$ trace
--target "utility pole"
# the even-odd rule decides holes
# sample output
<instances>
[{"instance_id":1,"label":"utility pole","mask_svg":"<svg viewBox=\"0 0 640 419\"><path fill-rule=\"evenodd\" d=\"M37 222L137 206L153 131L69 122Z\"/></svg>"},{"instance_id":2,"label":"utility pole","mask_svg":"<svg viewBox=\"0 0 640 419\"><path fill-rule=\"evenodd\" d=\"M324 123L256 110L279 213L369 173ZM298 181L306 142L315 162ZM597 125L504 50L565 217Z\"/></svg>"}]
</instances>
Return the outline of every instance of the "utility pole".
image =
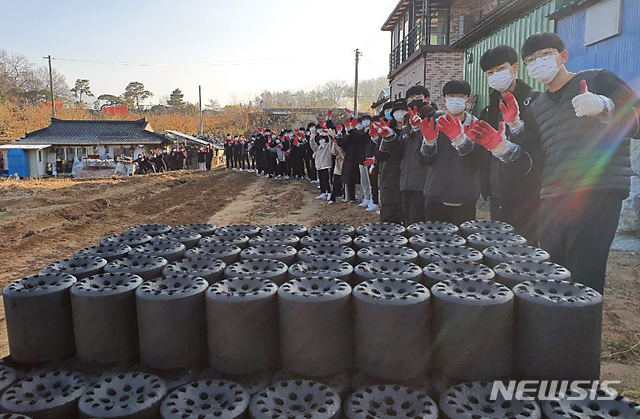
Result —
<instances>
[{"instance_id":1,"label":"utility pole","mask_svg":"<svg viewBox=\"0 0 640 419\"><path fill-rule=\"evenodd\" d=\"M55 101L54 94L53 79L52 72L51 55L44 57L48 59L49 71L50 87L51 101L51 105L52 117L56 118L55 117Z\"/></svg>"},{"instance_id":2,"label":"utility pole","mask_svg":"<svg viewBox=\"0 0 640 419\"><path fill-rule=\"evenodd\" d=\"M359 59L361 54L357 48L355 51L355 72L354 95L354 114L357 118L358 114L358 91L359 77L358 73L359 69Z\"/></svg>"},{"instance_id":3,"label":"utility pole","mask_svg":"<svg viewBox=\"0 0 640 419\"><path fill-rule=\"evenodd\" d=\"M203 135L203 119L202 102L201 85L199 85L199 111L200 115L199 132L200 137L204 136Z\"/></svg>"}]
</instances>

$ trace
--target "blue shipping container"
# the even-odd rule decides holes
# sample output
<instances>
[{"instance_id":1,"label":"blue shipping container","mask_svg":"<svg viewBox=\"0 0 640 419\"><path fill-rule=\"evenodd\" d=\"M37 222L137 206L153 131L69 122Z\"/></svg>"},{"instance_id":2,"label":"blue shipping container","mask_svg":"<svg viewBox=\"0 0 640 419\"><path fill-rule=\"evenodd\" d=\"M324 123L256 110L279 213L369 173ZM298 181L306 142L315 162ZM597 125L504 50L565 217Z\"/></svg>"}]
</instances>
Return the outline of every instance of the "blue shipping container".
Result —
<instances>
[{"instance_id":1,"label":"blue shipping container","mask_svg":"<svg viewBox=\"0 0 640 419\"><path fill-rule=\"evenodd\" d=\"M640 0L623 0L622 29L620 34L592 45L585 45L586 15L586 9L579 9L574 13L558 20L557 25L557 33L564 41L570 56L568 65L568 69L575 72L590 69L606 69L614 73L630 85L640 95L640 60L637 55L640 50Z\"/></svg>"},{"instance_id":2,"label":"blue shipping container","mask_svg":"<svg viewBox=\"0 0 640 419\"><path fill-rule=\"evenodd\" d=\"M11 176L16 174L21 178L30 177L29 158L27 150L14 149L7 152L7 157L8 171Z\"/></svg>"}]
</instances>

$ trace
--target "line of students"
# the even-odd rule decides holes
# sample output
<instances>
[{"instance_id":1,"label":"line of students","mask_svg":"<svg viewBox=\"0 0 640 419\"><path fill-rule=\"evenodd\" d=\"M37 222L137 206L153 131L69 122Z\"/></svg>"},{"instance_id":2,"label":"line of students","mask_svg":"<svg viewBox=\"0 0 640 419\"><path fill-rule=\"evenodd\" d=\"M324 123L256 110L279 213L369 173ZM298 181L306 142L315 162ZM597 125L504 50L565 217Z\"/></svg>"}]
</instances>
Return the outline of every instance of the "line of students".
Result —
<instances>
[{"instance_id":1,"label":"line of students","mask_svg":"<svg viewBox=\"0 0 640 419\"><path fill-rule=\"evenodd\" d=\"M539 93L517 78L519 67L518 53L511 47L499 46L485 52L480 62L492 90L490 104L482 111L480 121L467 112L472 87L465 81L450 81L443 86L446 114L434 117L427 90L416 100L414 87L407 92L407 100L396 100L390 108L391 113L373 125L370 131L371 139L379 143L377 154L380 165L380 185L394 179L388 189L381 188L382 214L388 216L386 221L394 221L386 210L396 211L399 201L403 204L405 224L425 220L447 221L457 224L476 217L476 202L481 194L490 201L492 219L509 222L534 245L538 243L551 254L552 261L568 267L575 281L603 292L608 254L618 224L622 201L628 196L630 185L630 138L640 138L640 100L631 88L608 70L590 70L574 74L565 69L569 56L561 39L555 33L539 33L530 37L521 48L528 75L546 86L547 90ZM422 184L422 197L418 192Z\"/></svg>"},{"instance_id":2,"label":"line of students","mask_svg":"<svg viewBox=\"0 0 640 419\"><path fill-rule=\"evenodd\" d=\"M426 87L414 86L406 92L406 98L387 103L379 115L350 116L343 124L334 125L330 112L326 121L277 136L268 130L255 137L255 148L258 171L283 177L304 175L300 161L306 159L318 175L321 193L317 198L335 202L344 185L346 200L354 201L356 184L361 186L364 206L379 210L381 221L409 224L424 221L444 221L458 224L476 218L476 203L481 195L489 200L492 219L508 222L533 245L539 244L551 254L551 260L571 269L573 279L603 293L607 259L619 220L622 201L628 196L630 185L630 138L640 138L640 100L630 87L608 70L591 70L573 74L566 69L569 56L562 40L555 33L539 33L530 37L522 46L522 56L528 74L547 88L544 92L537 91L517 77L520 65L517 51L509 46L499 46L484 52L480 62L491 89L490 102L478 119L467 112L473 88L466 81L454 80L443 85L444 110L439 112ZM309 150L294 153L295 148L308 145Z\"/></svg>"}]
</instances>

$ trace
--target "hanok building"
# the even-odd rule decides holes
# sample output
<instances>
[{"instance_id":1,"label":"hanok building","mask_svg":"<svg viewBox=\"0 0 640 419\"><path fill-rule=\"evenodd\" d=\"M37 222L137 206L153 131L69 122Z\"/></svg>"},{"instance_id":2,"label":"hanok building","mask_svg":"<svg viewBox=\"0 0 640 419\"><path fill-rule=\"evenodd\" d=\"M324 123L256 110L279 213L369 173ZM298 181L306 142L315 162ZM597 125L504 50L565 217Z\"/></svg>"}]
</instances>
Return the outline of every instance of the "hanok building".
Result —
<instances>
[{"instance_id":1,"label":"hanok building","mask_svg":"<svg viewBox=\"0 0 640 419\"><path fill-rule=\"evenodd\" d=\"M134 157L141 153L149 153L165 146L171 141L163 135L154 131L145 119L131 121L113 120L63 120L52 118L51 123L48 127L29 133L23 138L15 142L0 146L0 150L5 154L4 162L11 176L11 161L24 162L26 177L38 177L60 173L71 173L74 159L94 158L98 159L114 159L120 157Z\"/></svg>"}]
</instances>

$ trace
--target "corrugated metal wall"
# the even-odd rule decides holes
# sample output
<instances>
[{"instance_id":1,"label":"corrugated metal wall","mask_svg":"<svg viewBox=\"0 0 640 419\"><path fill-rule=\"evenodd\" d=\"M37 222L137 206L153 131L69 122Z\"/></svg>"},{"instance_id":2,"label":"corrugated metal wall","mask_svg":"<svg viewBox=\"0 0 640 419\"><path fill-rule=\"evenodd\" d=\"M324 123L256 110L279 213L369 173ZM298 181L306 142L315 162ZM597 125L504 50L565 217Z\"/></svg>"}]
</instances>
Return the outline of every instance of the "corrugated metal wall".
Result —
<instances>
[{"instance_id":1,"label":"corrugated metal wall","mask_svg":"<svg viewBox=\"0 0 640 419\"><path fill-rule=\"evenodd\" d=\"M622 19L622 34L590 46L585 46L584 42L586 19L586 10L582 10L557 22L557 32L563 39L570 55L568 69L575 72L588 69L604 68L613 72L633 87L636 92L640 95L640 0L624 0Z\"/></svg>"},{"instance_id":2,"label":"corrugated metal wall","mask_svg":"<svg viewBox=\"0 0 640 419\"><path fill-rule=\"evenodd\" d=\"M518 20L504 27L466 50L465 79L471 84L473 91L478 97L474 111L477 115L488 104L489 88L484 74L479 64L480 58L485 51L495 46L504 44L509 45L520 51L520 47L529 36L538 32L554 31L555 27L554 22L546 18L556 10L556 0L551 0ZM520 62L520 72L519 76L533 86L542 89L542 85L536 83L529 78L522 62ZM468 62L472 56L472 63Z\"/></svg>"}]
</instances>

